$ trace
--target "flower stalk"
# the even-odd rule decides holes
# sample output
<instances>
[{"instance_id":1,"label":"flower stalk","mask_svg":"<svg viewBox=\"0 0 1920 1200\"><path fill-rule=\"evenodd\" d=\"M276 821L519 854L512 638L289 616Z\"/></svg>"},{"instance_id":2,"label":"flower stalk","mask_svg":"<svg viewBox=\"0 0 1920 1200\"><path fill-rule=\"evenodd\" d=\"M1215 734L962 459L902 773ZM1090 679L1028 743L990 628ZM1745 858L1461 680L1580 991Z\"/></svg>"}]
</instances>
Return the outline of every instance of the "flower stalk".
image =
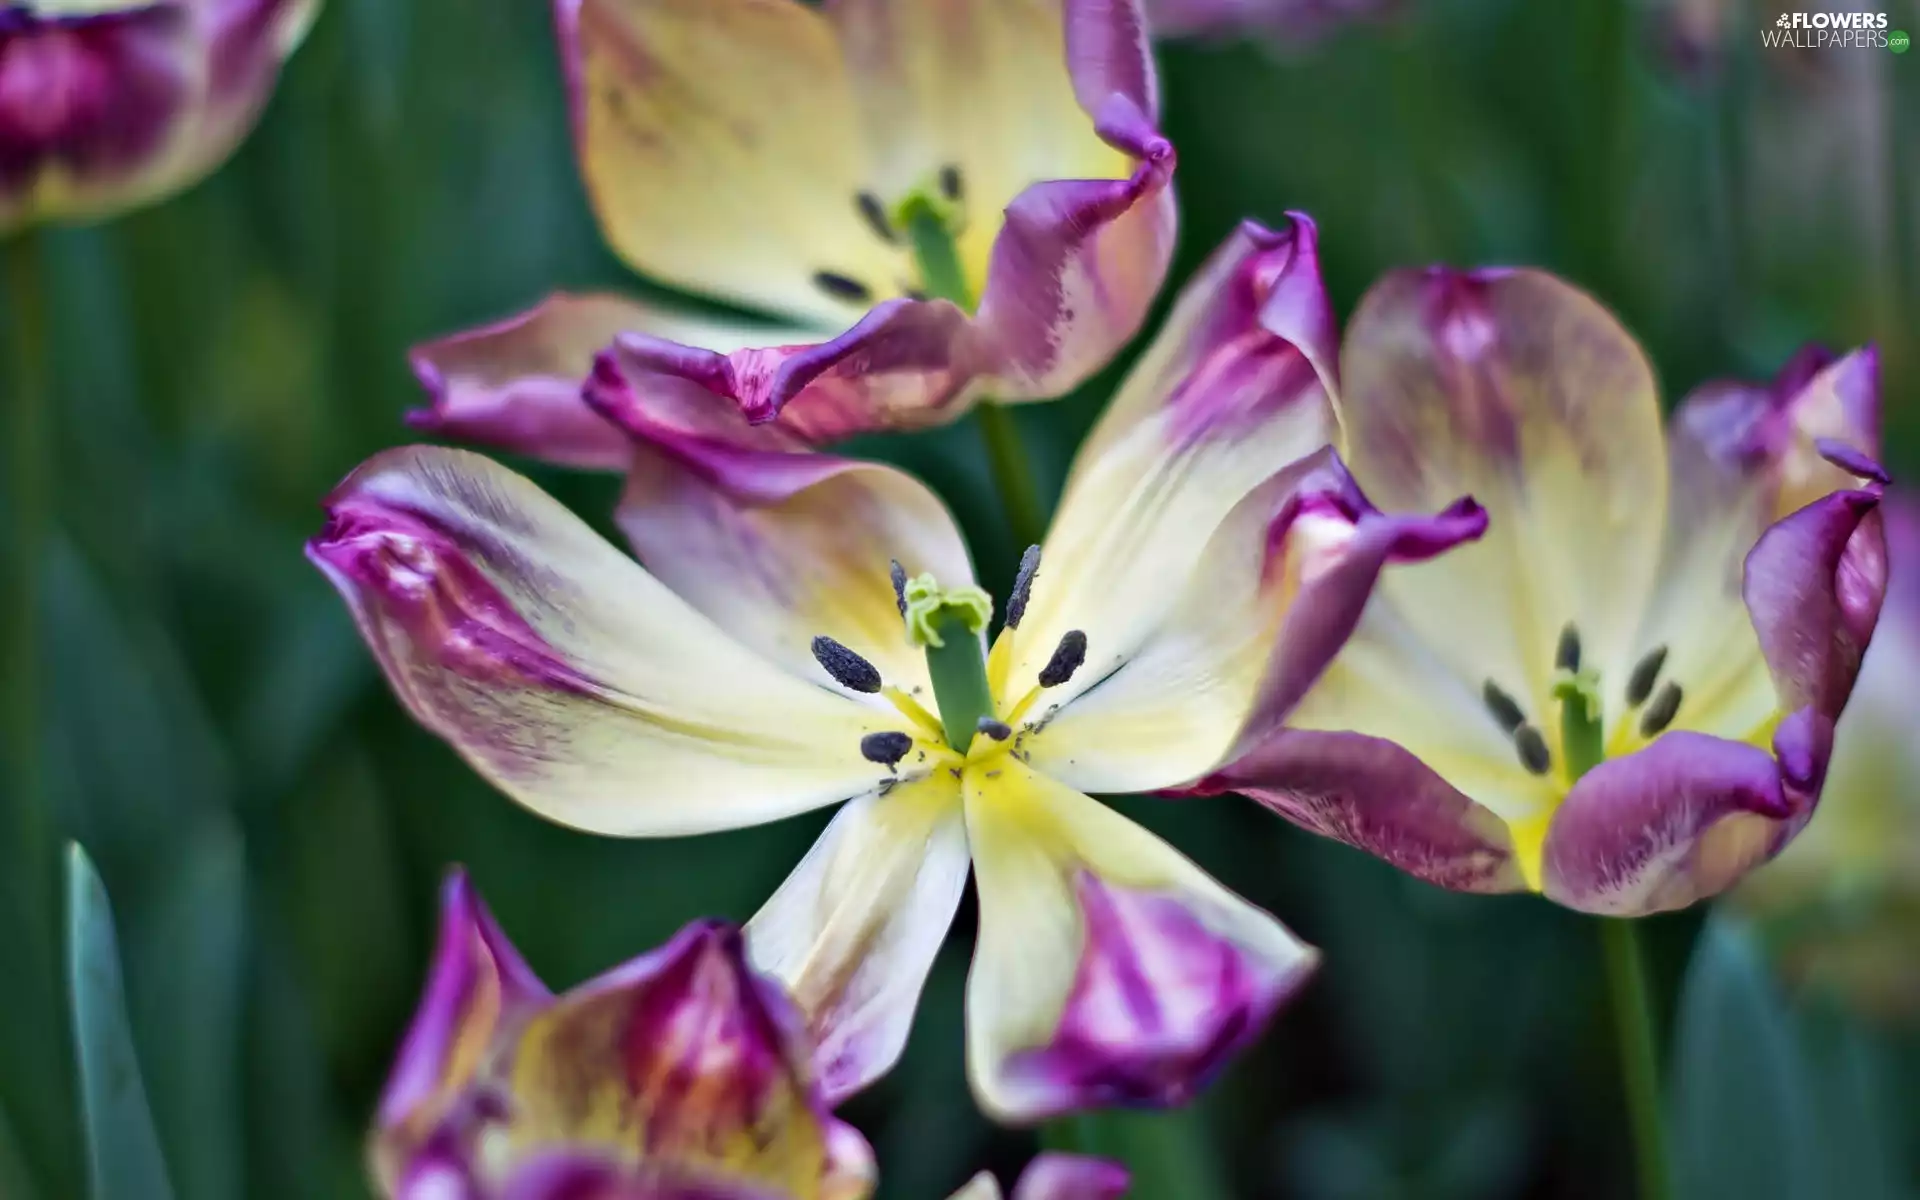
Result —
<instances>
[{"instance_id":1,"label":"flower stalk","mask_svg":"<svg viewBox=\"0 0 1920 1200\"><path fill-rule=\"evenodd\" d=\"M17 234L6 249L6 283L10 317L12 375L7 406L8 505L13 521L6 595L9 608L5 627L10 633L7 657L5 715L7 753L15 774L9 838L22 857L22 881L33 897L52 905L52 879L44 851L50 851L41 800L39 690L39 564L44 551L48 521L48 418L47 330L43 302L40 241L33 233Z\"/></svg>"},{"instance_id":2,"label":"flower stalk","mask_svg":"<svg viewBox=\"0 0 1920 1200\"><path fill-rule=\"evenodd\" d=\"M1044 515L1020 432L1011 414L1004 406L988 401L977 406L977 417L996 491L1016 545L1036 544L1044 533ZM919 269L922 287L929 298L946 299L970 314L979 304L967 282L953 234L953 220L933 199L917 194L905 203L899 213Z\"/></svg>"},{"instance_id":3,"label":"flower stalk","mask_svg":"<svg viewBox=\"0 0 1920 1200\"><path fill-rule=\"evenodd\" d=\"M1670 1193L1658 1060L1644 956L1635 919L1599 918L1604 959L1619 1052L1623 1093L1626 1101L1641 1200L1667 1200Z\"/></svg>"}]
</instances>

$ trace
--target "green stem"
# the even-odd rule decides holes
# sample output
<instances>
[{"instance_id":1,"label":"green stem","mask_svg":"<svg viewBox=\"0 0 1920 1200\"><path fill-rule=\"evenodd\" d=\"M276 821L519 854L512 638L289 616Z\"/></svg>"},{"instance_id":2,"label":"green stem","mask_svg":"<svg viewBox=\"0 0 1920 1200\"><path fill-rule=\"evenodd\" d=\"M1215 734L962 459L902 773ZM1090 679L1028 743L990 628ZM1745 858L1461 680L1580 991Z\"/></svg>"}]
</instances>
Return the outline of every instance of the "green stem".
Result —
<instances>
[{"instance_id":1,"label":"green stem","mask_svg":"<svg viewBox=\"0 0 1920 1200\"><path fill-rule=\"evenodd\" d=\"M1017 544L1023 547L1040 543L1045 533L1043 510L1015 418L1008 407L985 400L976 409L978 423L985 443L990 470L1010 529Z\"/></svg>"},{"instance_id":2,"label":"green stem","mask_svg":"<svg viewBox=\"0 0 1920 1200\"><path fill-rule=\"evenodd\" d=\"M1017 424L1010 411L988 398L982 398L976 410L994 485L1014 539L1021 547L1038 543L1044 535L1044 514ZM901 217L919 267L922 287L928 297L946 299L971 314L978 304L966 277L949 223L932 200L915 196L901 209Z\"/></svg>"},{"instance_id":3,"label":"green stem","mask_svg":"<svg viewBox=\"0 0 1920 1200\"><path fill-rule=\"evenodd\" d=\"M36 1016L51 1016L59 1011L57 936L53 916L61 910L44 788L40 657L41 631L40 578L50 520L50 413L47 322L42 285L42 245L36 233L17 232L0 251L4 258L8 366L5 375L5 499L11 528L5 546L0 622L5 642L0 654L0 747L10 779L0 797L0 840L6 864L0 868L0 912L6 914L0 937L17 943L25 1026L0 1037L0 1099L7 1103L42 1183L62 1176L58 1165L66 1156L64 1124L49 1124L44 1112L63 1112L64 1086L67 1069L62 1045L31 1033Z\"/></svg>"},{"instance_id":4,"label":"green stem","mask_svg":"<svg viewBox=\"0 0 1920 1200\"><path fill-rule=\"evenodd\" d=\"M39 566L44 554L48 516L48 426L46 322L42 304L39 241L32 233L17 234L5 250L11 327L12 378L7 406L8 502L13 524L5 593L7 642L4 719L7 755L15 775L12 810L8 815L10 840L22 859L22 883L37 912L53 912L54 893L40 777L39 646Z\"/></svg>"},{"instance_id":5,"label":"green stem","mask_svg":"<svg viewBox=\"0 0 1920 1200\"><path fill-rule=\"evenodd\" d=\"M1670 1194L1658 1060L1644 958L1635 920L1600 918L1605 965L1619 1051L1623 1091L1627 1105L1638 1177L1640 1200L1665 1200Z\"/></svg>"}]
</instances>

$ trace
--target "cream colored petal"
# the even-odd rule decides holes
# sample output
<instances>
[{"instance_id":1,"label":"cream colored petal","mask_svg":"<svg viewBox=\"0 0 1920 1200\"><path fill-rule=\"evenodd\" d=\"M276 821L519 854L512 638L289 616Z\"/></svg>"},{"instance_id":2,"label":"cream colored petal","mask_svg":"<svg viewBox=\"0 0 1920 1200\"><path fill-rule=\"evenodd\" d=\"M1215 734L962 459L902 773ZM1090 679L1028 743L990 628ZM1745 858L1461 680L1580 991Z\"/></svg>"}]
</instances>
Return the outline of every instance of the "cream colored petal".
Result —
<instances>
[{"instance_id":1,"label":"cream colored petal","mask_svg":"<svg viewBox=\"0 0 1920 1200\"><path fill-rule=\"evenodd\" d=\"M1578 627L1587 660L1615 680L1631 667L1631 646L1654 581L1666 509L1668 463L1653 370L1635 341L1597 301L1550 275L1533 271L1435 271L1391 274L1371 289L1349 327L1341 362L1349 463L1362 486L1384 511L1429 511L1468 494L1488 508L1492 525L1486 538L1416 572L1399 572L1382 584L1404 620L1463 680L1495 680L1536 714L1548 701L1559 634L1569 622Z\"/></svg>"},{"instance_id":2,"label":"cream colored petal","mask_svg":"<svg viewBox=\"0 0 1920 1200\"><path fill-rule=\"evenodd\" d=\"M365 463L328 498L328 525L309 546L309 555L341 590L401 701L505 793L549 819L597 833L634 836L682 834L755 824L875 791L893 782L889 770L862 757L860 741L868 733L910 728L897 714L861 705L783 671L734 640L527 480L475 454L414 446L388 452Z\"/></svg>"},{"instance_id":3,"label":"cream colored petal","mask_svg":"<svg viewBox=\"0 0 1920 1200\"><path fill-rule=\"evenodd\" d=\"M944 769L927 778L850 803L841 810L800 865L747 926L748 950L756 966L779 979L805 1013L815 1045L815 1075L830 1107L891 1069L903 1050L922 987L958 907L969 869L968 845L958 784Z\"/></svg>"},{"instance_id":4,"label":"cream colored petal","mask_svg":"<svg viewBox=\"0 0 1920 1200\"><path fill-rule=\"evenodd\" d=\"M1100 803L1006 757L970 765L964 780L967 823L980 897L980 936L968 984L967 1033L969 1077L982 1108L1000 1120L1023 1121L1102 1103L1184 1103L1231 1054L1259 1032L1270 1012L1304 979L1318 956L1270 916L1241 900L1157 837Z\"/></svg>"},{"instance_id":5,"label":"cream colored petal","mask_svg":"<svg viewBox=\"0 0 1920 1200\"><path fill-rule=\"evenodd\" d=\"M855 198L872 185L858 112L832 27L817 11L797 0L560 0L558 21L573 95L575 133L583 176L605 237L635 269L664 282L839 329L865 312L869 300L836 294L815 280L823 270L864 285L872 299L898 294L906 260L863 223Z\"/></svg>"},{"instance_id":6,"label":"cream colored petal","mask_svg":"<svg viewBox=\"0 0 1920 1200\"><path fill-rule=\"evenodd\" d=\"M835 687L809 649L816 635L833 638L876 665L884 681L932 704L924 653L909 643L890 577L890 562L899 561L910 576L929 571L950 587L973 582L967 548L944 503L923 484L896 468L803 451L790 453L725 446L662 433L658 442L639 444L617 519L647 568L731 636L795 673Z\"/></svg>"},{"instance_id":7,"label":"cream colored petal","mask_svg":"<svg viewBox=\"0 0 1920 1200\"><path fill-rule=\"evenodd\" d=\"M1465 678L1398 609L1393 600L1377 592L1352 637L1289 717L1289 725L1300 729L1358 733L1395 743L1410 753L1444 781L1513 827L1516 850L1529 879L1537 880L1541 838L1567 784L1557 770L1538 776L1524 767L1514 741L1488 707L1483 694L1484 682ZM1423 576L1445 566L1443 562L1402 567L1393 573L1416 595ZM1536 724L1543 719L1538 712L1527 714Z\"/></svg>"},{"instance_id":8,"label":"cream colored petal","mask_svg":"<svg viewBox=\"0 0 1920 1200\"><path fill-rule=\"evenodd\" d=\"M1078 459L1046 542L1027 611L1012 640L1006 696L1013 702L1026 693L1069 630L1086 633L1089 667L1048 703L1059 703L1101 678L1093 664L1122 662L1142 646L1179 602L1212 534L1235 506L1283 467L1317 452L1339 437L1331 401L1311 362L1293 343L1257 325L1251 308L1238 317L1171 326L1114 400L1111 412Z\"/></svg>"},{"instance_id":9,"label":"cream colored petal","mask_svg":"<svg viewBox=\"0 0 1920 1200\"><path fill-rule=\"evenodd\" d=\"M938 189L944 168L957 167L966 222L958 245L976 299L984 285L989 254L1005 208L1025 187L1047 180L1125 179L1132 173L1132 159L1096 137L1093 118L1079 106L1068 70L1061 0L829 0L826 9L845 50L855 100L875 156L870 185L880 197L897 198L917 189Z\"/></svg>"}]
</instances>

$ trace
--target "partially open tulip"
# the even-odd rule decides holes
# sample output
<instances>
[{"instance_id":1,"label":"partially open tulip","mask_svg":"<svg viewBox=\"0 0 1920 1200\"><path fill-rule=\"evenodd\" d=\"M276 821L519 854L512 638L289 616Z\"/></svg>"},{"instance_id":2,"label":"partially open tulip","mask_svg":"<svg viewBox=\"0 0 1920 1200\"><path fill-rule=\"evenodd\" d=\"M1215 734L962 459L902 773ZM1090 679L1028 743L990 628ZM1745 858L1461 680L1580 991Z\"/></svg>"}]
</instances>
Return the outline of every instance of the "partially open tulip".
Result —
<instances>
[{"instance_id":1,"label":"partially open tulip","mask_svg":"<svg viewBox=\"0 0 1920 1200\"><path fill-rule=\"evenodd\" d=\"M556 997L540 983L499 929L463 874L456 874L445 886L438 948L424 994L380 1103L370 1154L376 1182L395 1200L858 1200L873 1190L871 1151L855 1131L830 1116L812 1079L809 1049L799 1015L777 986L748 967L739 931L716 921L694 922L667 944Z\"/></svg>"},{"instance_id":2,"label":"partially open tulip","mask_svg":"<svg viewBox=\"0 0 1920 1200\"><path fill-rule=\"evenodd\" d=\"M1801 985L1833 994L1873 1015L1912 1021L1920 1012L1920 854L1920 711L1912 688L1920 673L1920 509L1912 495L1895 489L1884 506L1891 574L1887 605L1866 657L1855 693L1839 726L1819 814L1777 860L1754 873L1728 900L1761 919L1766 938L1790 978Z\"/></svg>"},{"instance_id":3,"label":"partially open tulip","mask_svg":"<svg viewBox=\"0 0 1920 1200\"><path fill-rule=\"evenodd\" d=\"M1769 385L1707 384L1663 423L1653 372L1635 341L1596 300L1540 271L1432 271L1389 274L1362 302L1341 351L1343 413L1354 476L1391 511L1469 490L1488 507L1491 533L1478 544L1384 579L1354 637L1279 735L1193 789L1244 792L1307 828L1346 841L1439 885L1473 891L1533 890L1580 910L1623 916L1679 907L1717 893L1781 850L1815 812L1839 719L1877 619L1886 581L1878 444L1878 367L1874 352L1800 355Z\"/></svg>"},{"instance_id":4,"label":"partially open tulip","mask_svg":"<svg viewBox=\"0 0 1920 1200\"><path fill-rule=\"evenodd\" d=\"M317 0L14 0L0 5L0 232L41 221L79 221L101 218L164 198L200 179L223 161L251 129L277 80L281 64L301 40L318 5Z\"/></svg>"},{"instance_id":5,"label":"partially open tulip","mask_svg":"<svg viewBox=\"0 0 1920 1200\"><path fill-rule=\"evenodd\" d=\"M981 906L967 1010L969 1079L987 1112L1017 1122L1098 1104L1179 1104L1194 1094L1308 975L1315 952L1150 833L1086 794L1161 790L1204 774L1265 737L1342 643L1385 563L1431 557L1482 532L1485 514L1463 502L1432 516L1384 516L1368 504L1326 445L1338 433L1326 385L1330 325L1309 222L1240 231L1200 276L1082 451L1046 544L1028 552L990 644L992 607L945 506L899 470L794 449L773 429L756 445L669 420L613 372L596 375L596 404L631 432L636 463L620 521L647 567L636 566L524 479L469 453L412 447L375 457L336 489L310 555L342 592L402 701L511 797L555 821L609 835L664 836L743 826L846 801L812 851L748 927L753 959L787 984L808 1016L830 1100L863 1087L898 1058L921 987L973 869Z\"/></svg>"},{"instance_id":6,"label":"partially open tulip","mask_svg":"<svg viewBox=\"0 0 1920 1200\"><path fill-rule=\"evenodd\" d=\"M1172 147L1157 130L1158 87L1137 0L827 0L555 0L580 167L606 240L645 276L760 312L766 321L721 321L616 297L557 295L517 318L418 347L413 362L434 403L413 418L424 429L575 465L624 465L624 437L579 406L579 390L596 352L618 337L634 369L685 378L734 400L745 415L815 444L870 430L918 428L951 421L978 399L1014 401L1057 397L1103 365L1138 329L1167 269L1175 227Z\"/></svg>"}]
</instances>

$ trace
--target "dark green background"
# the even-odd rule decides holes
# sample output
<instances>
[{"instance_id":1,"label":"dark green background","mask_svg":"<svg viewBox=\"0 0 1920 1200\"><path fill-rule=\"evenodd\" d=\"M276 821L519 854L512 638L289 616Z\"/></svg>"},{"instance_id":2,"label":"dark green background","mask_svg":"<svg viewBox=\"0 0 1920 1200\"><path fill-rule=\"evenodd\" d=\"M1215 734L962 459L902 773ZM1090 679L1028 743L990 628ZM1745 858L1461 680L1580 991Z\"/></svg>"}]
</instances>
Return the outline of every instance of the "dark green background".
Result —
<instances>
[{"instance_id":1,"label":"dark green background","mask_svg":"<svg viewBox=\"0 0 1920 1200\"><path fill-rule=\"evenodd\" d=\"M599 243L570 156L547 8L539 0L330 0L254 138L218 176L168 204L102 228L52 231L11 251L38 255L52 291L54 537L40 566L40 762L52 827L93 850L119 915L136 1035L177 1195L190 1198L359 1196L361 1133L427 962L440 873L465 862L510 934L550 983L566 986L651 946L700 913L746 918L808 846L824 815L741 833L661 843L595 839L543 824L494 793L394 704L334 594L300 556L326 489L365 455L408 438L399 414L421 400L402 358L410 342L512 311L553 287L636 286ZM1920 309L1920 148L1920 55L1759 51L1773 8L1726 3L1730 40L1712 70L1688 71L1668 50L1659 7L1612 0L1414 1L1405 21L1283 57L1249 45L1164 51L1167 124L1181 154L1182 276L1241 218L1303 208L1319 219L1327 278L1343 314L1380 270L1423 262L1545 264L1598 291L1649 346L1669 398L1707 377L1768 374L1804 339L1884 345L1893 466L1915 467L1920 361L1906 332ZM1122 804L1326 950L1323 974L1187 1121L1124 1123L1118 1140L1149 1176L1202 1149L1212 1175L1144 1180L1140 1195L1157 1198L1621 1196L1631 1176L1594 926L1531 898L1478 899L1439 893L1236 800ZM1678 1002L1701 913L1650 922L1663 1025L1673 1037L1675 1151L1688 1196L1914 1196L1920 1108L1912 1039L1858 1025L1821 1000L1786 1010L1737 929L1715 921ZM31 873L15 838L0 932L0 1196L56 1198L85 1189L57 952L53 847ZM938 1200L980 1165L1017 1166L1033 1139L985 1125L964 1089L959 1031L968 914L935 972L903 1067L848 1109L879 1149L885 1197ZM1013 564L972 426L858 447L918 468L961 513L989 585L1004 585ZM1049 493L1118 374L1112 370L1067 401L1020 414ZM616 481L542 471L540 478L604 529Z\"/></svg>"}]
</instances>

